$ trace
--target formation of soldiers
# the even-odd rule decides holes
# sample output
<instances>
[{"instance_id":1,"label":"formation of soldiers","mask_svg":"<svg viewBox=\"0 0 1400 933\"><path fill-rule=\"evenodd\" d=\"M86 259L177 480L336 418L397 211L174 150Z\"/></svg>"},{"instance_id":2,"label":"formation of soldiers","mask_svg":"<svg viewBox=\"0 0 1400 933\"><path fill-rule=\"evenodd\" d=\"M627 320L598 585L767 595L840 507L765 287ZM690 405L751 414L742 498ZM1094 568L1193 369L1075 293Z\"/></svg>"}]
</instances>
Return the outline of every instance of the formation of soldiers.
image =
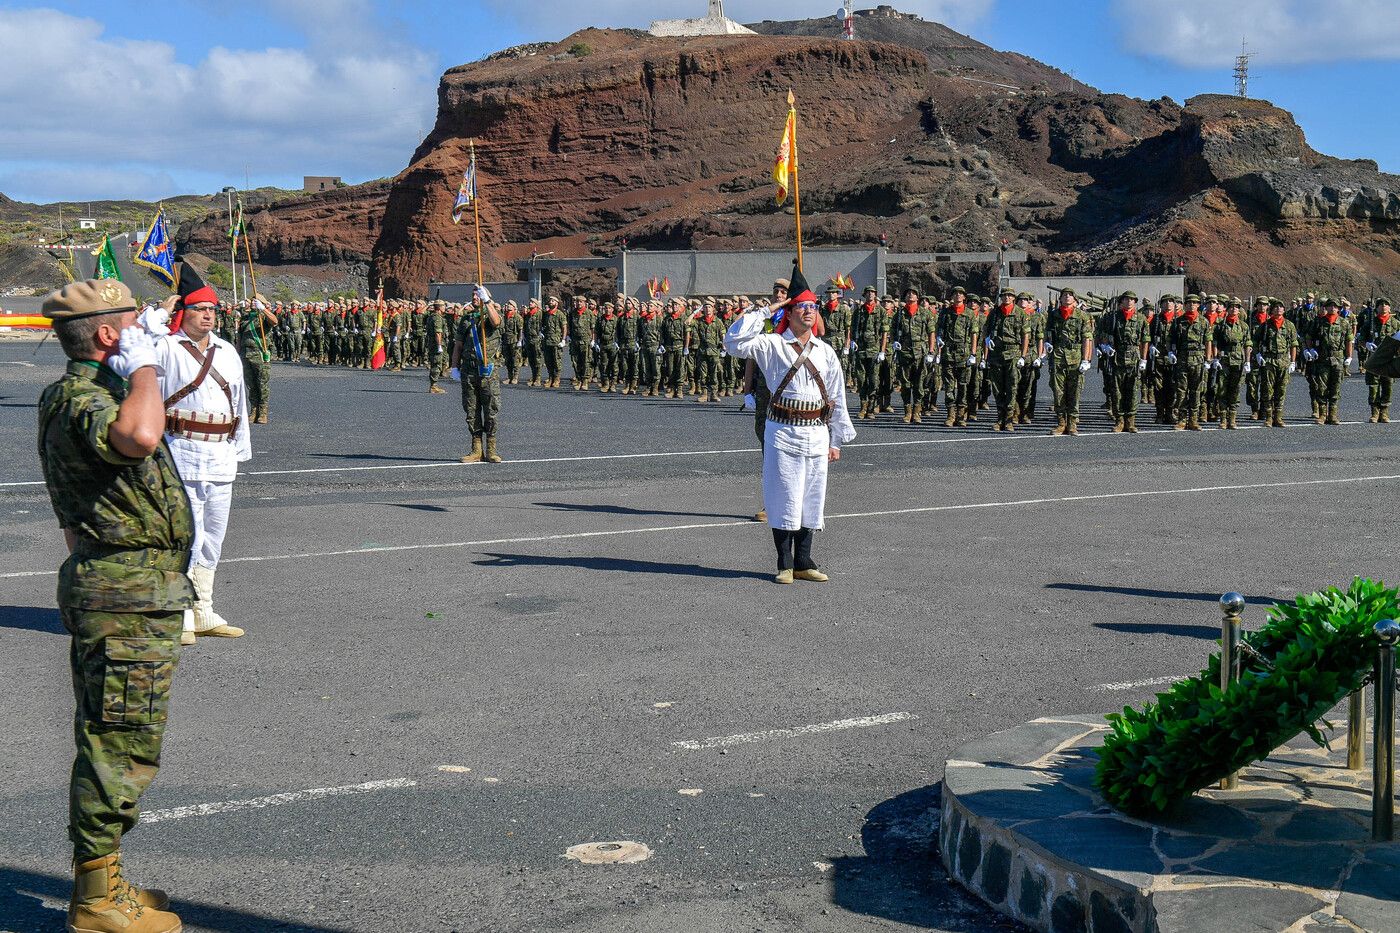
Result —
<instances>
[{"instance_id":1,"label":"formation of soldiers","mask_svg":"<svg viewBox=\"0 0 1400 933\"><path fill-rule=\"evenodd\" d=\"M1303 295L1288 302L1264 295L1247 304L1230 295L1163 295L1154 306L1129 291L1111 300L1064 290L1048 311L1034 295L1003 289L995 298L969 294L959 287L941 301L908 288L900 301L869 286L854 302L833 286L822 304L823 339L839 351L848 388L860 397L860 420L893 413L896 396L906 425L939 415L944 426L957 427L991 416L994 430L1007 431L1032 423L1040 403L1042 373L1046 373L1057 434L1078 434L1083 379L1097 366L1113 430L1135 433L1140 406L1146 405L1159 424L1195 431L1208 422L1234 429L1242 394L1252 419L1282 427L1284 400L1294 373L1304 374L1316 424L1338 424L1341 382L1378 342L1400 330L1387 299L1376 299L1354 313L1347 299ZM617 296L610 301L577 296L567 300L491 303L499 315L500 382L559 389L568 355L571 390L716 401L752 391L752 373L723 350L724 331L755 302L749 296L645 299ZM342 299L327 302L275 304L277 322L266 335L273 359L370 369L376 334L383 337L386 369L426 368L429 392L441 394L458 322L472 307L443 301ZM1366 374L1371 423L1388 423L1392 380ZM218 333L232 340L247 308L220 307Z\"/></svg>"}]
</instances>

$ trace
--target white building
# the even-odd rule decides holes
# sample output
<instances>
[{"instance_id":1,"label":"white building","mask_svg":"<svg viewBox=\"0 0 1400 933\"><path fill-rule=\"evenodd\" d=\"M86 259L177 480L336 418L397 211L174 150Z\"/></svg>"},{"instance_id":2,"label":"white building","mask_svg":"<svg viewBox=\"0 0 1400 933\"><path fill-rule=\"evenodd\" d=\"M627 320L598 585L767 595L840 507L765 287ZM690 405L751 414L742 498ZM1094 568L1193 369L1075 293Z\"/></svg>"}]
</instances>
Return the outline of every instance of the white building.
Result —
<instances>
[{"instance_id":1,"label":"white building","mask_svg":"<svg viewBox=\"0 0 1400 933\"><path fill-rule=\"evenodd\" d=\"M753 31L738 23L727 18L724 14L722 0L709 0L708 16L702 18L652 21L649 32L654 36L665 37L700 36L707 35L756 35Z\"/></svg>"}]
</instances>

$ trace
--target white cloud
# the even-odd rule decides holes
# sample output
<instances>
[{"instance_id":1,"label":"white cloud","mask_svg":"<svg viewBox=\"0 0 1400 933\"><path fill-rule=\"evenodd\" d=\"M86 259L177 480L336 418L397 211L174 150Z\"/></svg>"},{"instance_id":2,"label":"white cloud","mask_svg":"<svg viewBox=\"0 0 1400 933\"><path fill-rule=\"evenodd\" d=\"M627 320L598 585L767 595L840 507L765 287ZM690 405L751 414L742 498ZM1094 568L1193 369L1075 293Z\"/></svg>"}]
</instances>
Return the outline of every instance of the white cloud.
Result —
<instances>
[{"instance_id":1,"label":"white cloud","mask_svg":"<svg viewBox=\"0 0 1400 933\"><path fill-rule=\"evenodd\" d=\"M702 17L708 10L708 0L657 0L641 5L632 0L598 0L585 4L572 0L536 0L532 3L521 3L516 0L486 0L504 15L513 17L538 41L556 41L578 29L590 26L613 28L647 28L653 20ZM821 0L808 4L795 4L789 0L725 0L724 9L727 18L743 23L771 20L787 20L834 17L841 0ZM858 9L869 8L881 2L888 2L900 10L959 29L966 29L982 18L994 4L994 0L862 0L853 5Z\"/></svg>"},{"instance_id":2,"label":"white cloud","mask_svg":"<svg viewBox=\"0 0 1400 933\"><path fill-rule=\"evenodd\" d=\"M1124 42L1134 49L1184 65L1216 68L1232 64L1244 40L1257 61L1272 64L1297 64L1356 59L1386 60L1400 58L1400 11L1395 0L1237 0L1113 0L1113 12L1120 25Z\"/></svg>"},{"instance_id":3,"label":"white cloud","mask_svg":"<svg viewBox=\"0 0 1400 933\"><path fill-rule=\"evenodd\" d=\"M41 177L14 170L4 177L22 187L5 193L23 197L26 177L48 194L63 171L84 165L99 171L112 163L126 163L124 193L142 181L158 184L166 172L221 174L241 184L245 164L264 177L333 174L354 178L394 173L403 167L433 120L437 71L431 56L396 43L351 41L351 36L375 34L369 5L361 0L292 0L293 20L324 23L307 27L308 48L214 49L194 65L180 62L171 44L108 37L101 22L46 9L0 10L0 152L11 162L43 163L52 170ZM146 198L172 192L146 189Z\"/></svg>"}]
</instances>

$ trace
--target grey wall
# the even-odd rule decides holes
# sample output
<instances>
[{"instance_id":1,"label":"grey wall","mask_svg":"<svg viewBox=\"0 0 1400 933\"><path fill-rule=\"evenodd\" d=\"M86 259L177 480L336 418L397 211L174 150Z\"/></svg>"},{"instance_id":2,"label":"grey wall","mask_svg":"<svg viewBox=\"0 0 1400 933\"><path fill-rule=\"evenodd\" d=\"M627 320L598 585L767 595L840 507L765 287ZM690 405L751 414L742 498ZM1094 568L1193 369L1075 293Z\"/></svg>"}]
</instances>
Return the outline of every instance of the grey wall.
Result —
<instances>
[{"instance_id":1,"label":"grey wall","mask_svg":"<svg viewBox=\"0 0 1400 933\"><path fill-rule=\"evenodd\" d=\"M744 294L753 295L770 294L775 278L789 278L796 253L793 249L740 251L630 251L623 253L623 269L618 291L632 297L647 298L647 280L669 278L671 297ZM804 274L814 290L821 291L835 275L849 275L854 283L856 296L868 284L883 289L876 249L870 248L805 248L804 253Z\"/></svg>"},{"instance_id":2,"label":"grey wall","mask_svg":"<svg viewBox=\"0 0 1400 933\"><path fill-rule=\"evenodd\" d=\"M509 300L514 300L519 307L524 307L530 299L530 287L528 282L487 282L486 286L493 299L502 305ZM464 304L470 302L472 297L473 283L434 283L429 286L428 300L440 299L445 301Z\"/></svg>"},{"instance_id":3,"label":"grey wall","mask_svg":"<svg viewBox=\"0 0 1400 933\"><path fill-rule=\"evenodd\" d=\"M1089 293L1110 298L1130 290L1135 292L1141 301L1150 301L1154 303L1164 294L1185 295L1185 278L1178 275L1157 276L1078 276L1012 277L1002 283L1018 292L1025 291L1034 295L1047 306L1058 300L1056 294L1049 291L1050 286L1059 289L1072 287L1081 298Z\"/></svg>"}]
</instances>

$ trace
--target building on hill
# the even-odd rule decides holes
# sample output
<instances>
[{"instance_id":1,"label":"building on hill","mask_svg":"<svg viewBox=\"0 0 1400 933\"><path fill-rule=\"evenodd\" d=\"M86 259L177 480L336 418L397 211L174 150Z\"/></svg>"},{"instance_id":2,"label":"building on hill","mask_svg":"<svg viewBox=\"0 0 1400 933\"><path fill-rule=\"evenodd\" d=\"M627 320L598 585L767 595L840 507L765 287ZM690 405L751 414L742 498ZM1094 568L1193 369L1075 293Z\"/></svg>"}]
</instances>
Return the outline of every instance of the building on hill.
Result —
<instances>
[{"instance_id":1,"label":"building on hill","mask_svg":"<svg viewBox=\"0 0 1400 933\"><path fill-rule=\"evenodd\" d=\"M342 180L339 176L304 176L304 182L303 191L309 193L321 192L344 186Z\"/></svg>"},{"instance_id":2,"label":"building on hill","mask_svg":"<svg viewBox=\"0 0 1400 933\"><path fill-rule=\"evenodd\" d=\"M706 35L756 35L752 30L726 17L723 10L723 0L709 0L708 14L702 18L653 21L650 28L651 35L661 37L699 36Z\"/></svg>"}]
</instances>

